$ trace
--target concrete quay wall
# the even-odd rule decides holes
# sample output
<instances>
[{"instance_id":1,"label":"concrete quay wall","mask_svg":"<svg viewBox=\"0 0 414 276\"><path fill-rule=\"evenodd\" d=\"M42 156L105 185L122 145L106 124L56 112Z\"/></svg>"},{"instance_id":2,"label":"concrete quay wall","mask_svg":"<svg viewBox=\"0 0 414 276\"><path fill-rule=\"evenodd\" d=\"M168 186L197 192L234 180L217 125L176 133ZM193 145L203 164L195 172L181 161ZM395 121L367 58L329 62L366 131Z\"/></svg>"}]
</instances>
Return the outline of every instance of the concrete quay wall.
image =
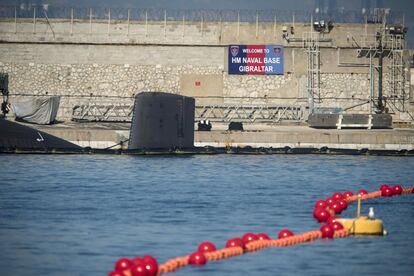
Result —
<instances>
[{"instance_id":1,"label":"concrete quay wall","mask_svg":"<svg viewBox=\"0 0 414 276\"><path fill-rule=\"evenodd\" d=\"M410 129L366 130L349 129L345 130L340 130L328 129L322 130L309 128L305 126L286 126L270 127L266 128L254 126L249 126L246 131L241 132L237 131L215 130L208 132L195 131L195 138L194 145L200 147L208 146L217 147L244 147L249 146L254 148L263 147L284 148L282 147L299 148L310 148L319 149L324 147L342 149L351 149L358 150L362 149L379 150L414 150L414 130ZM96 125L76 125L56 126L36 126L37 129L67 140L84 147L101 148L108 148L127 140L129 137L128 123L120 127L96 127ZM127 142L123 142L122 146L118 145L113 148L127 148Z\"/></svg>"},{"instance_id":2,"label":"concrete quay wall","mask_svg":"<svg viewBox=\"0 0 414 276\"><path fill-rule=\"evenodd\" d=\"M305 129L293 128L289 130L287 129L275 131L264 131L238 132L218 131L209 133L207 132L196 132L195 139L196 139L195 146L202 146L225 147L229 146L236 147L243 147L250 146L255 148L262 147L269 148L267 147L280 148L286 147L295 148L311 148L320 149L324 147L330 148L359 150L363 149L378 150L410 150L414 149L414 133L407 133L395 131L367 131L347 130L343 131L329 130L322 131L318 130L310 131Z\"/></svg>"}]
</instances>

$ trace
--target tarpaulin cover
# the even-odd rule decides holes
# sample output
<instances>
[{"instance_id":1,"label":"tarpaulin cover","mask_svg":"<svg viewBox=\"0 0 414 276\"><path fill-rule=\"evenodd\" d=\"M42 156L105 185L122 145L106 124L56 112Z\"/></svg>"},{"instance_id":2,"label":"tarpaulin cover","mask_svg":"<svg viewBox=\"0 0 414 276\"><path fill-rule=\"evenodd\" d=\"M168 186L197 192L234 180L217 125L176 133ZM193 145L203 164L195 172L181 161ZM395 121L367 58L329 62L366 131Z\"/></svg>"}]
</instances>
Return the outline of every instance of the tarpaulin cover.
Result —
<instances>
[{"instance_id":1,"label":"tarpaulin cover","mask_svg":"<svg viewBox=\"0 0 414 276\"><path fill-rule=\"evenodd\" d=\"M60 96L52 96L48 97L40 97L12 102L12 109L16 115L16 118L28 122L38 124L48 124L52 123L55 119L58 111L60 100Z\"/></svg>"}]
</instances>

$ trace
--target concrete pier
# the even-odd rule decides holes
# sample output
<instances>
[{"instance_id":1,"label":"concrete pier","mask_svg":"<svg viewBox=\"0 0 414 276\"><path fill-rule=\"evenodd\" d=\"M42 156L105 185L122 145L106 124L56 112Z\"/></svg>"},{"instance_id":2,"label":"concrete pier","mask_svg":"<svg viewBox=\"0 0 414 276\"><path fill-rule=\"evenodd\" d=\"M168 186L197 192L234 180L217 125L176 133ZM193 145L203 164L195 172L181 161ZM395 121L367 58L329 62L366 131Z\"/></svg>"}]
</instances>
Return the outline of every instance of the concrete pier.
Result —
<instances>
[{"instance_id":1,"label":"concrete pier","mask_svg":"<svg viewBox=\"0 0 414 276\"><path fill-rule=\"evenodd\" d=\"M376 150L414 150L414 128L376 129L372 130L358 129L344 129L340 130L332 129L314 129L304 125L299 126L285 125L245 125L245 131L227 131L227 126L215 124L212 131L207 132L195 131L195 146L230 147L267 147L280 148L284 147L297 148L312 148L319 149L325 147L330 148L359 150L363 149ZM69 122L69 123L46 126L29 125L31 126L84 147L99 148L122 148L126 149L129 136L129 130L130 124L126 123L77 123Z\"/></svg>"},{"instance_id":2,"label":"concrete pier","mask_svg":"<svg viewBox=\"0 0 414 276\"><path fill-rule=\"evenodd\" d=\"M223 147L227 146L242 147L248 146L255 147L267 147L280 148L284 147L297 148L314 148L319 149L325 147L330 148L359 150L363 149L378 150L410 150L414 149L414 130L393 129L387 130L322 130L314 129L304 126L288 126L290 127L279 126L271 129L254 131L235 132L223 131L201 132L196 132L196 146L206 146Z\"/></svg>"}]
</instances>

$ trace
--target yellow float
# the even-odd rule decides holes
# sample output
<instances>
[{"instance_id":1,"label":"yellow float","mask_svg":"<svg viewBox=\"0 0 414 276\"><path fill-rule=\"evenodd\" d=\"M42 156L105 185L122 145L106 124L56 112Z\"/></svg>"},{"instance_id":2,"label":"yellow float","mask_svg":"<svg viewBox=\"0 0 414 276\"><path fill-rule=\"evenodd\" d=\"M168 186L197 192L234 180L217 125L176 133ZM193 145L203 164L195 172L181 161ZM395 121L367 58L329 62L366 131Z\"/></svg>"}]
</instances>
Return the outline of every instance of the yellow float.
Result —
<instances>
[{"instance_id":1,"label":"yellow float","mask_svg":"<svg viewBox=\"0 0 414 276\"><path fill-rule=\"evenodd\" d=\"M374 211L371 206L368 216L360 216L361 197L359 194L358 198L357 217L352 219L341 218L337 220L351 233L349 234L358 235L386 235L386 231L384 229L382 220L374 218Z\"/></svg>"}]
</instances>

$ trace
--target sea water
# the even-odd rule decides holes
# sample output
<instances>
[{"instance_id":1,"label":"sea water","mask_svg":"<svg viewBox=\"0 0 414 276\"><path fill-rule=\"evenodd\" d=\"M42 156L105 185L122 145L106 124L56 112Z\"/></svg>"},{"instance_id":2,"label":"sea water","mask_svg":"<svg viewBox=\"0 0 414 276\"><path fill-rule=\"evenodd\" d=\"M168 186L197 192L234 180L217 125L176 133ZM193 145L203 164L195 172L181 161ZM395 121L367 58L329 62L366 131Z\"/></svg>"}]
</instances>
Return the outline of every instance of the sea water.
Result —
<instances>
[{"instance_id":1,"label":"sea water","mask_svg":"<svg viewBox=\"0 0 414 276\"><path fill-rule=\"evenodd\" d=\"M161 263L171 258L191 254L201 241L210 241L222 248L227 239L249 232L265 232L274 239L283 227L298 233L318 229L319 225L312 216L313 207L316 200L325 198L337 191L377 190L382 183L414 186L414 158L304 155L223 155L176 157L150 157L95 155L0 155L0 275L105 275L112 270L115 262L121 256L130 257L151 254ZM202 267L185 267L170 275L400 275L414 275L414 194L397 197L375 199L362 204L362 213L367 214L370 207L374 207L376 216L383 220L389 235L383 237L375 236L316 241L302 245L282 248L272 248L218 262L211 262ZM356 207L354 202L341 217L355 217Z\"/></svg>"}]
</instances>

